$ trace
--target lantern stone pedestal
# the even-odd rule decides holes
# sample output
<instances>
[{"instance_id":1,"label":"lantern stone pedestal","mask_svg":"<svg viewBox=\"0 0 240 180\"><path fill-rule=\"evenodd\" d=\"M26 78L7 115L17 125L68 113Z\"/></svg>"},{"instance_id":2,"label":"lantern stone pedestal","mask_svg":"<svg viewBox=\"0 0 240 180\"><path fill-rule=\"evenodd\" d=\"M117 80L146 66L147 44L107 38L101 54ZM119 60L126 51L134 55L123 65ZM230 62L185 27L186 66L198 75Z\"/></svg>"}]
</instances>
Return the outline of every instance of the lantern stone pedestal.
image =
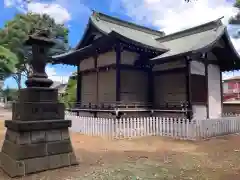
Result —
<instances>
[{"instance_id":1,"label":"lantern stone pedestal","mask_svg":"<svg viewBox=\"0 0 240 180\"><path fill-rule=\"evenodd\" d=\"M10 177L25 176L25 175L42 171L64 167L78 164L72 147L68 129L71 125L71 120L64 120L64 105L58 102L58 94L57 89L48 88L53 82L45 76L34 75L28 78L26 84L28 87L20 90L19 102L13 104L12 115L12 120L5 120L5 126L7 129L1 152L0 153L0 163L1 167Z\"/></svg>"}]
</instances>

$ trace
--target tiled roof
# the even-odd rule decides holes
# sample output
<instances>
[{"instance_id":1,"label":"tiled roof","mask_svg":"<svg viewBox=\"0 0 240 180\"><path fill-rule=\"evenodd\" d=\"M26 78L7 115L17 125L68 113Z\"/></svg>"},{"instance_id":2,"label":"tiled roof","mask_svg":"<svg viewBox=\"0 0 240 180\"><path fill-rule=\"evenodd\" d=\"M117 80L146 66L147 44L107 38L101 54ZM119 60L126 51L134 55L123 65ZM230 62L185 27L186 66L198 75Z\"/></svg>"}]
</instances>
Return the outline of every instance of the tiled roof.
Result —
<instances>
[{"instance_id":1,"label":"tiled roof","mask_svg":"<svg viewBox=\"0 0 240 180\"><path fill-rule=\"evenodd\" d=\"M160 43L170 50L152 59L153 60L162 59L167 57L171 57L177 55L182 55L186 53L191 52L197 51L203 49L212 45L221 37L226 30L226 27L222 24L220 19L213 21L202 25L179 32L162 37L157 39L159 43Z\"/></svg>"},{"instance_id":2,"label":"tiled roof","mask_svg":"<svg viewBox=\"0 0 240 180\"><path fill-rule=\"evenodd\" d=\"M90 20L94 25L95 27L105 34L109 34L112 32L118 33L119 35L124 36L124 37L129 39L129 40L137 42L147 46L161 50L166 50L166 48L160 43L155 40L165 35L164 34L163 32L154 30L128 22L112 17L108 16L104 14L95 12L90 18Z\"/></svg>"}]
</instances>

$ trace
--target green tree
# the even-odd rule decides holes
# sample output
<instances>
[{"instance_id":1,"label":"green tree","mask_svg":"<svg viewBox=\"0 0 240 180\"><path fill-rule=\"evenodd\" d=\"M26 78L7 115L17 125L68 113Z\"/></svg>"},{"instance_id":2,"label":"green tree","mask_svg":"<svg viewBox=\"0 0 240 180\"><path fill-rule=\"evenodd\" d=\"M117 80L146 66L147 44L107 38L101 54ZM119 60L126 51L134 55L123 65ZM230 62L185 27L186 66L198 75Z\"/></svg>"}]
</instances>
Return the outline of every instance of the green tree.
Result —
<instances>
[{"instance_id":1,"label":"green tree","mask_svg":"<svg viewBox=\"0 0 240 180\"><path fill-rule=\"evenodd\" d=\"M240 23L240 0L236 0L234 4L234 7L238 8L239 11L236 16L235 16L231 18L230 17L229 23L235 25L239 25ZM240 37L239 36L239 35L235 37L236 38Z\"/></svg>"},{"instance_id":2,"label":"green tree","mask_svg":"<svg viewBox=\"0 0 240 180\"><path fill-rule=\"evenodd\" d=\"M235 4L234 2L234 7L240 8L240 0L236 0Z\"/></svg>"},{"instance_id":3,"label":"green tree","mask_svg":"<svg viewBox=\"0 0 240 180\"><path fill-rule=\"evenodd\" d=\"M16 81L20 90L21 86L21 78L24 73L27 77L30 72L30 68L28 64L32 57L31 47L25 45L25 41L28 39L28 35L35 33L38 29L49 29L51 38L55 39L56 45L49 50L48 55L50 56L63 53L69 50L68 41L68 36L69 30L62 24L58 24L49 16L45 14L42 15L38 14L28 13L26 14L17 14L13 20L7 22L2 30L0 30L0 45L8 49L14 53L18 57L18 62L15 67L16 71L13 77Z\"/></svg>"},{"instance_id":4,"label":"green tree","mask_svg":"<svg viewBox=\"0 0 240 180\"><path fill-rule=\"evenodd\" d=\"M64 103L66 108L72 107L76 102L76 95L77 85L77 81L75 77L76 77L75 74L77 73L73 73L73 75L69 78L65 92L64 96L62 97L60 97L60 102L63 102Z\"/></svg>"},{"instance_id":5,"label":"green tree","mask_svg":"<svg viewBox=\"0 0 240 180\"><path fill-rule=\"evenodd\" d=\"M17 56L8 49L7 49L2 46L0 46L0 80L4 80L4 79L12 74L15 70L15 66L18 62L18 60Z\"/></svg>"}]
</instances>

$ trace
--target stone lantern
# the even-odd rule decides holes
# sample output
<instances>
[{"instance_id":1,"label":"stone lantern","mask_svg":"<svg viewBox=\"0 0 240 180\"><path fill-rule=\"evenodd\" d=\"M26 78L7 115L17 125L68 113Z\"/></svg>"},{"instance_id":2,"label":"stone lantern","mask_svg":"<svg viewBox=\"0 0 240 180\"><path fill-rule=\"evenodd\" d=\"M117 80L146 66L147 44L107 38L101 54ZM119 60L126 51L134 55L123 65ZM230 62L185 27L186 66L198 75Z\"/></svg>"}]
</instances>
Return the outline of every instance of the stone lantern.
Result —
<instances>
[{"instance_id":1,"label":"stone lantern","mask_svg":"<svg viewBox=\"0 0 240 180\"><path fill-rule=\"evenodd\" d=\"M50 32L47 30L39 30L34 34L30 36L29 37L25 44L28 45L32 46L32 55L33 55L32 59L30 63L30 67L32 68L32 72L28 79L25 83L27 87L50 87L53 83L53 81L47 78L47 75L45 71L47 56L47 52L51 46L52 47L55 44L53 40L47 37Z\"/></svg>"},{"instance_id":2,"label":"stone lantern","mask_svg":"<svg viewBox=\"0 0 240 180\"><path fill-rule=\"evenodd\" d=\"M5 120L5 126L7 129L0 156L0 163L1 167L10 177L23 176L32 173L69 166L78 164L72 147L68 129L71 125L71 120L64 120L64 105L58 102L58 94L57 89L50 88L52 80L48 79L45 69L47 56L46 53L49 47L53 46L55 42L48 37L48 31L42 30L29 37L25 44L31 45L33 57L30 65L32 68L32 72L26 82L27 88L20 90L19 102L14 103L12 111L13 111L12 120Z\"/></svg>"}]
</instances>

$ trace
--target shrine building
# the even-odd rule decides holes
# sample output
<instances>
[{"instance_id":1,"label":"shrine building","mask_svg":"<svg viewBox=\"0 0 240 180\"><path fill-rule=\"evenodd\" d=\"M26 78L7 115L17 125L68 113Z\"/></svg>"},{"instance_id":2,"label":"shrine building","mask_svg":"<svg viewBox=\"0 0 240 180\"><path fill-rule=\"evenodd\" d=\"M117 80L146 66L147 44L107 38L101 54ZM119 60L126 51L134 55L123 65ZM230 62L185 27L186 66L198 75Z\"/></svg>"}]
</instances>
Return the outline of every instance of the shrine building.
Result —
<instances>
[{"instance_id":1,"label":"shrine building","mask_svg":"<svg viewBox=\"0 0 240 180\"><path fill-rule=\"evenodd\" d=\"M182 117L200 119L217 118L222 115L222 72L235 70L240 68L239 56L232 44L226 26L221 23L221 18L198 26L165 36L164 32L155 30L125 21L97 12L93 12L89 19L84 35L74 50L67 53L52 57L55 64L63 64L74 65L78 67L77 82L77 99L76 106L72 109L84 114L99 117L109 117L116 116L120 117L139 116L165 116Z\"/></svg>"}]
</instances>

